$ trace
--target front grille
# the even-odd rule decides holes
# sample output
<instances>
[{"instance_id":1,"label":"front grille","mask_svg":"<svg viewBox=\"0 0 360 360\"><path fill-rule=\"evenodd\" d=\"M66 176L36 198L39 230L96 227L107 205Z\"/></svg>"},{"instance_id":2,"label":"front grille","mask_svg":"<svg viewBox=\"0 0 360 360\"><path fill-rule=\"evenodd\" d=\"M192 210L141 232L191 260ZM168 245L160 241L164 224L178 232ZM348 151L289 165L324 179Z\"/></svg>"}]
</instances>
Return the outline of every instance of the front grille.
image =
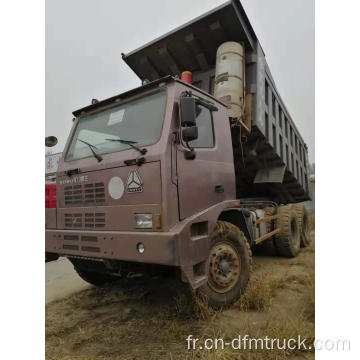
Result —
<instances>
[{"instance_id":1,"label":"front grille","mask_svg":"<svg viewBox=\"0 0 360 360\"><path fill-rule=\"evenodd\" d=\"M77 250L80 248L76 245L70 245L64 244L63 247L64 250Z\"/></svg>"},{"instance_id":2,"label":"front grille","mask_svg":"<svg viewBox=\"0 0 360 360\"><path fill-rule=\"evenodd\" d=\"M101 251L100 247L96 246L89 246L92 245L98 245L96 244L89 244L89 242L92 243L97 243L98 241L98 236L84 235L80 237L77 235L64 235L64 240L72 241L76 241L77 243L78 244L64 243L62 247L64 250L77 251L81 250L82 251L96 253L102 252ZM80 239L80 244L79 242Z\"/></svg>"},{"instance_id":3,"label":"front grille","mask_svg":"<svg viewBox=\"0 0 360 360\"><path fill-rule=\"evenodd\" d=\"M64 215L64 223L66 228L89 228L87 229L104 228L105 226L105 213L100 213L94 212L96 213L84 213L86 214L76 213L72 214L66 213Z\"/></svg>"},{"instance_id":4,"label":"front grille","mask_svg":"<svg viewBox=\"0 0 360 360\"><path fill-rule=\"evenodd\" d=\"M105 227L105 213L86 213L85 216L85 227L88 228L101 228Z\"/></svg>"},{"instance_id":5,"label":"front grille","mask_svg":"<svg viewBox=\"0 0 360 360\"><path fill-rule=\"evenodd\" d=\"M64 187L64 202L66 206L79 206L100 205L105 203L105 190L104 183L94 183L90 184L76 185L68 186Z\"/></svg>"},{"instance_id":6,"label":"front grille","mask_svg":"<svg viewBox=\"0 0 360 360\"><path fill-rule=\"evenodd\" d=\"M83 246L81 248L82 251L91 252L100 252L100 248L99 247ZM64 244L63 247L64 250L78 251L79 250L79 246L75 245Z\"/></svg>"},{"instance_id":7,"label":"front grille","mask_svg":"<svg viewBox=\"0 0 360 360\"><path fill-rule=\"evenodd\" d=\"M98 242L98 238L95 236L81 236L81 241L88 242Z\"/></svg>"},{"instance_id":8,"label":"front grille","mask_svg":"<svg viewBox=\"0 0 360 360\"><path fill-rule=\"evenodd\" d=\"M64 235L64 240L74 241L78 241L79 240L79 236L75 235Z\"/></svg>"},{"instance_id":9,"label":"front grille","mask_svg":"<svg viewBox=\"0 0 360 360\"><path fill-rule=\"evenodd\" d=\"M82 223L82 215L81 213L77 214L73 213L75 214L66 214L64 215L64 219L65 227L70 228L80 228L83 226Z\"/></svg>"},{"instance_id":10,"label":"front grille","mask_svg":"<svg viewBox=\"0 0 360 360\"><path fill-rule=\"evenodd\" d=\"M100 248L98 247L82 246L81 249L82 251L93 252L100 252Z\"/></svg>"}]
</instances>

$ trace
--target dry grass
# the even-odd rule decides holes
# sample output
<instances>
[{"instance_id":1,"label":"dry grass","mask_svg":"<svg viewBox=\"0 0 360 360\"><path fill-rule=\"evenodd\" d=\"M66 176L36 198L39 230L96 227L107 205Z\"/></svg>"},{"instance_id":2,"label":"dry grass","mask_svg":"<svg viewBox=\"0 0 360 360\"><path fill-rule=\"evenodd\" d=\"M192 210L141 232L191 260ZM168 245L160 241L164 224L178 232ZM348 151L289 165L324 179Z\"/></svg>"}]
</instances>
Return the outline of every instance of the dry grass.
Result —
<instances>
[{"instance_id":1,"label":"dry grass","mask_svg":"<svg viewBox=\"0 0 360 360\"><path fill-rule=\"evenodd\" d=\"M49 304L46 309L46 359L51 360L117 360L168 359L193 360L197 359L224 360L278 360L293 359L301 355L313 359L313 354L299 351L234 350L229 347L216 350L186 350L186 339L189 334L201 340L208 338L222 338L227 342L241 334L256 338L295 338L299 335L310 343L314 337L314 290L315 286L314 271L314 244L312 250L304 249L296 260L277 258L256 258L257 265L246 292L238 302L230 309L216 312L207 305L206 300L190 291L187 286L166 278L138 280L100 288L91 288L76 294L64 300Z\"/></svg>"},{"instance_id":2,"label":"dry grass","mask_svg":"<svg viewBox=\"0 0 360 360\"><path fill-rule=\"evenodd\" d=\"M209 321L215 317L216 311L208 305L208 302L205 296L195 291L190 290L190 292L178 295L174 300L176 305L174 305L176 313L182 318L201 320L207 320ZM192 295L189 297L189 293Z\"/></svg>"},{"instance_id":3,"label":"dry grass","mask_svg":"<svg viewBox=\"0 0 360 360\"><path fill-rule=\"evenodd\" d=\"M264 314L264 322L259 324L250 320L238 321L236 327L218 323L226 312L214 312L205 301L189 291L187 292L182 288L164 304L153 303L152 299L140 287L137 292L125 290L118 287L96 289L92 288L60 302L49 304L46 313L46 352L48 360L79 360L190 359L244 359L265 360L286 359L291 353L280 351L244 351L234 350L229 347L216 350L187 350L185 340L189 333L200 339L211 338L223 338L229 341L240 334L247 334L251 337L289 338L299 334L309 339L313 337L313 323L309 322L307 317L300 315L294 319L280 318L270 311L270 304L278 290L284 289L286 276L277 277L267 273L253 279L243 298L247 300L237 304L230 311L241 319L243 310L267 311L269 317ZM171 285L162 283L163 287Z\"/></svg>"},{"instance_id":4,"label":"dry grass","mask_svg":"<svg viewBox=\"0 0 360 360\"><path fill-rule=\"evenodd\" d=\"M309 275L307 281L303 295L304 305L304 314L307 319L312 322L315 322L315 272L313 272L313 273Z\"/></svg>"},{"instance_id":5,"label":"dry grass","mask_svg":"<svg viewBox=\"0 0 360 360\"><path fill-rule=\"evenodd\" d=\"M308 287L311 282L311 275L307 272L299 272L297 273L292 273L285 275L284 279L283 280L284 284L299 284Z\"/></svg>"},{"instance_id":6,"label":"dry grass","mask_svg":"<svg viewBox=\"0 0 360 360\"><path fill-rule=\"evenodd\" d=\"M277 289L283 286L285 279L283 275L274 275L268 272L255 277L255 275L250 282L244 295L237 301L235 305L239 310L244 311L265 311L269 309L273 298Z\"/></svg>"}]
</instances>

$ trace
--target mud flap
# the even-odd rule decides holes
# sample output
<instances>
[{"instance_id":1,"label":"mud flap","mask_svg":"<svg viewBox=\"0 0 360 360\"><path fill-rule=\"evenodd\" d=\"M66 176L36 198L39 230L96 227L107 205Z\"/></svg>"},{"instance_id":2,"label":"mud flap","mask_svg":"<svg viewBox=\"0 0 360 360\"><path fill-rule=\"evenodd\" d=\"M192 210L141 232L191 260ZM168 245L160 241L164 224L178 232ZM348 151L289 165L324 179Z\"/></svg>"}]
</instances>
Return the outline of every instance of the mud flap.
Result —
<instances>
[{"instance_id":1,"label":"mud flap","mask_svg":"<svg viewBox=\"0 0 360 360\"><path fill-rule=\"evenodd\" d=\"M181 266L181 279L182 281L190 284L191 288L195 290L203 285L207 282L207 276L204 271L204 274L195 274L194 270L194 266L189 265L187 266Z\"/></svg>"}]
</instances>

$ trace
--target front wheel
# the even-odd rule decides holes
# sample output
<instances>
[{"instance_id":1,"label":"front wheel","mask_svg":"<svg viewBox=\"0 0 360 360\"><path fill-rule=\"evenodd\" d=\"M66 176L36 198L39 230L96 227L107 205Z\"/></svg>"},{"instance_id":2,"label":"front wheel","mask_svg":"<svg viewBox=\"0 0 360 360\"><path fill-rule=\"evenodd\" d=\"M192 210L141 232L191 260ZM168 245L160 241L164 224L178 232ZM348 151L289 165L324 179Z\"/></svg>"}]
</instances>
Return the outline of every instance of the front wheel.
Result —
<instances>
[{"instance_id":1,"label":"front wheel","mask_svg":"<svg viewBox=\"0 0 360 360\"><path fill-rule=\"evenodd\" d=\"M112 283L120 279L119 278L119 277L108 274L95 272L88 271L75 267L74 268L75 270L80 277L85 281L91 284L96 286L100 286L108 283Z\"/></svg>"},{"instance_id":2,"label":"front wheel","mask_svg":"<svg viewBox=\"0 0 360 360\"><path fill-rule=\"evenodd\" d=\"M199 292L207 298L209 305L215 308L225 307L235 302L245 290L249 280L251 269L252 256L249 244L244 234L233 224L223 221L218 221L211 237L211 247L206 266L208 282L199 288Z\"/></svg>"},{"instance_id":3,"label":"front wheel","mask_svg":"<svg viewBox=\"0 0 360 360\"><path fill-rule=\"evenodd\" d=\"M102 262L89 260L86 259L70 258L70 262L74 265L74 269L81 278L85 281L93 285L98 286L103 285L107 283L112 283L120 279L118 278L120 277L106 273L106 268Z\"/></svg>"}]
</instances>

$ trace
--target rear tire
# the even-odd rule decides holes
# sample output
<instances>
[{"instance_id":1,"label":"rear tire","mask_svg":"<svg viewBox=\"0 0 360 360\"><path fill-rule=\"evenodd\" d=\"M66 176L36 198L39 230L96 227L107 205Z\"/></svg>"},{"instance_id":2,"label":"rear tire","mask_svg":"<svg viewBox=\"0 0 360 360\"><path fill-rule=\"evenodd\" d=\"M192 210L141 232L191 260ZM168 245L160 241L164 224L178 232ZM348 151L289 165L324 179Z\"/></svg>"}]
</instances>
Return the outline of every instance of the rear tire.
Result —
<instances>
[{"instance_id":1,"label":"rear tire","mask_svg":"<svg viewBox=\"0 0 360 360\"><path fill-rule=\"evenodd\" d=\"M295 206L298 216L298 222L300 230L300 244L303 249L311 244L311 240L309 222L309 216L307 210L303 204L299 204Z\"/></svg>"},{"instance_id":2,"label":"rear tire","mask_svg":"<svg viewBox=\"0 0 360 360\"><path fill-rule=\"evenodd\" d=\"M280 206L278 209L278 218L276 222L276 227L280 229L280 233L275 236L275 242L277 250L279 255L286 257L296 257L300 251L300 235L298 223L298 217L296 209L291 205L284 206Z\"/></svg>"},{"instance_id":3,"label":"rear tire","mask_svg":"<svg viewBox=\"0 0 360 360\"><path fill-rule=\"evenodd\" d=\"M59 256L58 254L52 253L46 253L45 251L45 262L55 261L58 260Z\"/></svg>"},{"instance_id":4,"label":"rear tire","mask_svg":"<svg viewBox=\"0 0 360 360\"><path fill-rule=\"evenodd\" d=\"M258 245L264 254L270 256L276 256L279 254L278 253L275 242L274 237L265 240ZM273 207L266 207L265 209L264 207L265 215L266 216L271 216L275 214L275 208ZM267 231L268 233L272 231L272 222L267 222Z\"/></svg>"},{"instance_id":5,"label":"rear tire","mask_svg":"<svg viewBox=\"0 0 360 360\"><path fill-rule=\"evenodd\" d=\"M252 256L249 244L244 234L239 228L232 224L224 221L218 221L211 237L211 247L208 259L206 265L206 269L208 277L207 283L200 287L198 291L207 298L209 305L215 309L228 306L235 302L246 289L249 279L251 270Z\"/></svg>"}]
</instances>

